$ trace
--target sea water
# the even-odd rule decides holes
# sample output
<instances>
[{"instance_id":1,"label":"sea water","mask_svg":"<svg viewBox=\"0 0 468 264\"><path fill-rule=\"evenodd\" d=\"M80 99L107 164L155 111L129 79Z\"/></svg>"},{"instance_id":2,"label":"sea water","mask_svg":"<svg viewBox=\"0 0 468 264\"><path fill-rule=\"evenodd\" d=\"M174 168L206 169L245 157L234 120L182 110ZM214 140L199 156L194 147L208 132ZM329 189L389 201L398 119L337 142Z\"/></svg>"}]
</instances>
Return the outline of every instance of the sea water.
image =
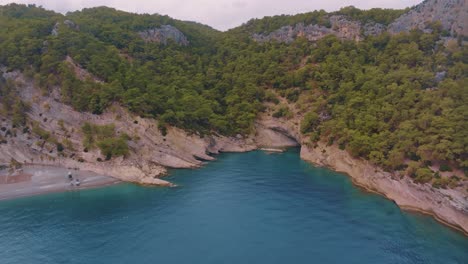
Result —
<instances>
[{"instance_id":1,"label":"sea water","mask_svg":"<svg viewBox=\"0 0 468 264\"><path fill-rule=\"evenodd\" d=\"M460 233L438 223L431 217L402 211L392 202L378 195L368 193L354 186L347 176L322 168L316 168L300 159L297 149L279 154L270 154L259 151L235 154L221 154L216 160L197 170L172 170L168 180L178 184L178 188L159 188L122 184L105 188L46 195L0 202L0 263L14 264L19 263L132 263L298 263L468 263L468 238Z\"/></svg>"}]
</instances>

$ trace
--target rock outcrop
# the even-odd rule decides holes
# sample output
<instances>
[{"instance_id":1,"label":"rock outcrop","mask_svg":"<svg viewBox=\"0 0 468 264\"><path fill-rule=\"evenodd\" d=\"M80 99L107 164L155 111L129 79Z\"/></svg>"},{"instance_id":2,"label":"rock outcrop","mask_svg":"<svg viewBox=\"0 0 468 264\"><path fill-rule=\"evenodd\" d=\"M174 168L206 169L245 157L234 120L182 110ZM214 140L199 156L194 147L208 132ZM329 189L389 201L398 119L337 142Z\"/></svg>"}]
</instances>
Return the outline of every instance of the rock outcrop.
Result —
<instances>
[{"instance_id":1,"label":"rock outcrop","mask_svg":"<svg viewBox=\"0 0 468 264\"><path fill-rule=\"evenodd\" d=\"M78 30L79 28L73 21L69 20L67 20L63 21L64 26L65 25L69 28L73 29ZM59 32L59 26L62 24L59 22L57 22L52 29L51 34L51 35L56 36L58 36Z\"/></svg>"},{"instance_id":2,"label":"rock outcrop","mask_svg":"<svg viewBox=\"0 0 468 264\"><path fill-rule=\"evenodd\" d=\"M179 45L186 46L190 44L187 38L180 30L173 26L169 25L163 25L158 28L154 28L143 31L138 32L140 37L147 42L151 42L160 43L167 46L169 40L173 41Z\"/></svg>"},{"instance_id":3,"label":"rock outcrop","mask_svg":"<svg viewBox=\"0 0 468 264\"><path fill-rule=\"evenodd\" d=\"M392 34L409 31L416 28L424 31L430 33L430 23L437 22L442 26L442 29L448 31L452 37L459 35L468 36L468 0L426 0L398 18L392 23L388 27L382 24L370 22L364 24L342 15L332 15L327 19L330 23L331 27L326 27L322 25L311 24L307 25L300 23L293 25L284 26L268 34L258 33L252 35L253 39L258 42L263 42L276 41L286 43L290 43L299 37L303 37L310 41L316 41L328 35L334 35L341 39L360 41L367 36L378 35L386 31Z\"/></svg>"},{"instance_id":4,"label":"rock outcrop","mask_svg":"<svg viewBox=\"0 0 468 264\"><path fill-rule=\"evenodd\" d=\"M180 129L173 127L169 127L165 136L159 129L157 121L153 119L143 118L134 115L118 105L111 106L108 111L100 115L77 112L69 106L62 103L60 92L56 89L46 96L19 72L3 73L3 77L17 83L19 95L22 100L29 103L28 118L57 142L68 142L69 146L59 152L55 143L46 140L35 133L31 132L31 126L27 129L16 129L8 118L0 118L0 135L6 142L0 143L0 164L8 164L12 158L22 163L33 165L37 164L76 168L114 177L124 181L135 182L143 184L170 185L169 183L160 179L166 172L166 168L193 168L201 166L204 161L215 159L209 154L216 154L222 152L242 152L252 150L257 148L253 138L224 137L215 135L202 137L195 134L190 134ZM105 161L98 149L85 150L81 128L85 122L98 125L114 124L117 134L127 134L132 138L129 142L130 152L128 156ZM77 70L76 74L82 73Z\"/></svg>"},{"instance_id":5,"label":"rock outcrop","mask_svg":"<svg viewBox=\"0 0 468 264\"><path fill-rule=\"evenodd\" d=\"M468 0L425 0L425 1L413 8L408 13L404 14L390 24L388 30L392 33L396 33L408 31L415 28L425 31L430 31L428 28L428 24L432 22L440 22L443 29L451 33L452 36L456 35L461 35L468 36Z\"/></svg>"},{"instance_id":6,"label":"rock outcrop","mask_svg":"<svg viewBox=\"0 0 468 264\"><path fill-rule=\"evenodd\" d=\"M256 42L266 42L274 40L280 42L289 43L293 42L296 38L301 37L305 38L310 41L316 41L330 34L334 35L341 39L353 40L358 41L362 40L364 36L381 34L386 29L385 26L377 23L369 23L363 24L357 21L351 20L344 16L338 15L329 16L329 21L331 26L330 28L320 25L313 24L305 25L303 23L299 23L293 26L285 26L268 34L253 34L252 37Z\"/></svg>"}]
</instances>

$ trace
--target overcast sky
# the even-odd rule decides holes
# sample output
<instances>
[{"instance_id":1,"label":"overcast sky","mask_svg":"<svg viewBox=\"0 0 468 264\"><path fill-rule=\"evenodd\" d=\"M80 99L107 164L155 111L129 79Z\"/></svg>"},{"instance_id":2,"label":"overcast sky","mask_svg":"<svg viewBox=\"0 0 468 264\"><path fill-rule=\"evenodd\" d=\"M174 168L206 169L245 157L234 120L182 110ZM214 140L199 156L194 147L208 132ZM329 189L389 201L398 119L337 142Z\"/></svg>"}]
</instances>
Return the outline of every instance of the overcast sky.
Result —
<instances>
[{"instance_id":1,"label":"overcast sky","mask_svg":"<svg viewBox=\"0 0 468 264\"><path fill-rule=\"evenodd\" d=\"M45 8L54 10L63 13L70 11L80 10L85 7L107 6L126 11L140 13L156 13L170 16L177 19L195 21L212 26L217 29L224 30L237 26L247 21L252 18L259 18L273 15L302 13L315 10L323 9L327 11L333 11L345 6L353 5L362 9L367 9L375 7L386 8L403 8L415 5L423 0L15 0L0 0L0 4L7 4L12 2L41 5Z\"/></svg>"}]
</instances>

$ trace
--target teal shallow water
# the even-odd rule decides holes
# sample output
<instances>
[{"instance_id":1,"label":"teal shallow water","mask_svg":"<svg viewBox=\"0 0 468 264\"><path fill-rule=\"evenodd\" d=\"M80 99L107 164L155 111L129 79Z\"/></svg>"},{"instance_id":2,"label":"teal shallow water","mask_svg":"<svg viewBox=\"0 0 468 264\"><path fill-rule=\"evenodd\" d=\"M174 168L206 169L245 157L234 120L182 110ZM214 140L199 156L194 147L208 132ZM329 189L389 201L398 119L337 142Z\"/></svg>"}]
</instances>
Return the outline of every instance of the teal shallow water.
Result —
<instances>
[{"instance_id":1,"label":"teal shallow water","mask_svg":"<svg viewBox=\"0 0 468 264\"><path fill-rule=\"evenodd\" d=\"M468 263L468 238L438 223L430 217L403 212L396 205L380 196L363 192L352 185L349 177L321 168L316 168L300 160L297 150L279 154L267 154L261 151L238 154L222 154L217 160L198 170L174 170L169 179L181 186L177 188L151 188L125 184L104 188L71 193L53 194L10 201L0 202L0 263L213 263L451 263Z\"/></svg>"}]
</instances>

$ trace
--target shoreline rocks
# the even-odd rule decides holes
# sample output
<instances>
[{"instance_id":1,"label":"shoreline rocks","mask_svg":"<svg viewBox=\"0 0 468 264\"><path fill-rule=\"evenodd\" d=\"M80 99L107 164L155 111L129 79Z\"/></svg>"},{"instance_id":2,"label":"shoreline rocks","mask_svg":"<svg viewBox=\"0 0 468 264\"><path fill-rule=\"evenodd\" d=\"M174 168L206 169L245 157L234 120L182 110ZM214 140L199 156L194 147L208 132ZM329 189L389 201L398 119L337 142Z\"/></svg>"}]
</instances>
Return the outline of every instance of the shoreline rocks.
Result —
<instances>
[{"instance_id":1,"label":"shoreline rocks","mask_svg":"<svg viewBox=\"0 0 468 264\"><path fill-rule=\"evenodd\" d=\"M468 197L461 192L456 190L433 189L429 184L417 184L413 182L407 177L401 178L396 174L386 172L364 160L352 158L349 153L334 146L327 146L323 143L319 143L317 147L302 146L301 151L301 158L318 166L323 166L348 175L352 178L354 184L368 190L379 194L393 201L401 208L405 210L415 211L430 215L434 217L439 221L468 235Z\"/></svg>"}]
</instances>

